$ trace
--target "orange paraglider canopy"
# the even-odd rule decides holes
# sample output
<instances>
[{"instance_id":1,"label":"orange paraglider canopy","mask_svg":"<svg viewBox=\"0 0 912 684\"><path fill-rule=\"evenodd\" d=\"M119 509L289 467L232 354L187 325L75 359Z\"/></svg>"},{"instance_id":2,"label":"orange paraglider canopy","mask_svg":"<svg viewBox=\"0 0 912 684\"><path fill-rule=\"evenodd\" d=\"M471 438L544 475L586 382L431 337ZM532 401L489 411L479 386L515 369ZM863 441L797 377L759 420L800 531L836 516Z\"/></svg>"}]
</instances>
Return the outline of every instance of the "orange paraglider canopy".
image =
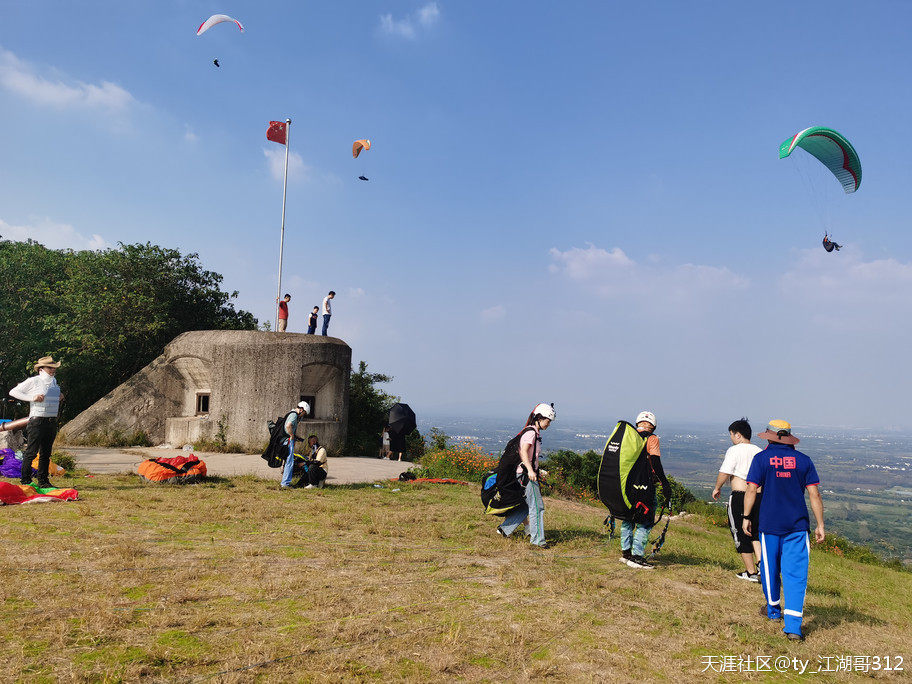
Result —
<instances>
[{"instance_id":1,"label":"orange paraglider canopy","mask_svg":"<svg viewBox=\"0 0 912 684\"><path fill-rule=\"evenodd\" d=\"M368 150L371 148L371 144L370 140L366 139L363 139L354 141L352 149L353 158L357 158L362 150Z\"/></svg>"}]
</instances>

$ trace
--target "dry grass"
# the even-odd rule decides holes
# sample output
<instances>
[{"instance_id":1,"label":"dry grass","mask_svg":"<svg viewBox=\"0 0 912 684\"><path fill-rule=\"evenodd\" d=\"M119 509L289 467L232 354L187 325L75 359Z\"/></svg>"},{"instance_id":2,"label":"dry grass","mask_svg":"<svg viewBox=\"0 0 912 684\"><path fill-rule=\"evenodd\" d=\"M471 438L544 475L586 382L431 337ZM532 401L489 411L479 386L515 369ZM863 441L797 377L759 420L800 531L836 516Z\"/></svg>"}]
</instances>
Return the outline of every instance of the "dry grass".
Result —
<instances>
[{"instance_id":1,"label":"dry grass","mask_svg":"<svg viewBox=\"0 0 912 684\"><path fill-rule=\"evenodd\" d=\"M72 481L81 489L79 503L3 507L1 577L4 681L33 682L346 682L529 681L580 682L798 680L811 675L717 673L709 666L725 657L789 656L810 661L809 671L821 667L820 656L902 656L908 672L912 658L905 641L912 604L912 575L814 553L806 612L807 643L787 643L777 626L756 615L763 598L759 586L735 579L736 559L726 532L692 519L674 521L656 571L634 571L618 563L618 541L608 542L601 529L604 509L548 499L545 519L552 550L536 550L520 539L503 540L492 532L498 520L481 515L476 487L396 483L289 491L252 478L217 479L197 486L153 486L125 474ZM865 679L901 680L905 672L814 674L817 681Z\"/></svg>"}]
</instances>

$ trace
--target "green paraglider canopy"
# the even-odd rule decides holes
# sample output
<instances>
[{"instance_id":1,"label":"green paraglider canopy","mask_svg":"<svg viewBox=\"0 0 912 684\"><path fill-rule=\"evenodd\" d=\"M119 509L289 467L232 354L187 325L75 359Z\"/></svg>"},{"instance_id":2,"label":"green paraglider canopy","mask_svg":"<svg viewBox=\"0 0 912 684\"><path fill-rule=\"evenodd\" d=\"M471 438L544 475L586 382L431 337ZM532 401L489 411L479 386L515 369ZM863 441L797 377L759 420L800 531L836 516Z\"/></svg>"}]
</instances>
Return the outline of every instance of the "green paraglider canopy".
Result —
<instances>
[{"instance_id":1,"label":"green paraglider canopy","mask_svg":"<svg viewBox=\"0 0 912 684\"><path fill-rule=\"evenodd\" d=\"M849 141L833 129L822 127L809 127L786 140L780 145L779 154L780 159L788 157L796 147L800 147L823 163L835 176L847 193L855 192L860 185L862 177L860 160L855 150Z\"/></svg>"}]
</instances>

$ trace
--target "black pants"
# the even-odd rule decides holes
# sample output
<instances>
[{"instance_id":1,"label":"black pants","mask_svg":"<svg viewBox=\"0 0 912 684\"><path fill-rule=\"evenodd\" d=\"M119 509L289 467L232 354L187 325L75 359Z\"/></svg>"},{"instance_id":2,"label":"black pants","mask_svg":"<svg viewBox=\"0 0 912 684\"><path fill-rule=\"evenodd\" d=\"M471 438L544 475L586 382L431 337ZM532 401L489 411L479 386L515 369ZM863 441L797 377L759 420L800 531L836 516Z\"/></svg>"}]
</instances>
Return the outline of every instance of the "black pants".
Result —
<instances>
[{"instance_id":1,"label":"black pants","mask_svg":"<svg viewBox=\"0 0 912 684\"><path fill-rule=\"evenodd\" d=\"M323 468L316 465L308 465L307 479L309 484L316 487L322 481L327 477L327 473Z\"/></svg>"},{"instance_id":2,"label":"black pants","mask_svg":"<svg viewBox=\"0 0 912 684\"><path fill-rule=\"evenodd\" d=\"M21 484L30 484L32 479L32 464L36 454L39 454L37 473L37 480L39 485L49 483L49 467L53 444L57 433L57 417L34 417L29 419L26 431L27 447L23 455L23 461L21 473Z\"/></svg>"}]
</instances>

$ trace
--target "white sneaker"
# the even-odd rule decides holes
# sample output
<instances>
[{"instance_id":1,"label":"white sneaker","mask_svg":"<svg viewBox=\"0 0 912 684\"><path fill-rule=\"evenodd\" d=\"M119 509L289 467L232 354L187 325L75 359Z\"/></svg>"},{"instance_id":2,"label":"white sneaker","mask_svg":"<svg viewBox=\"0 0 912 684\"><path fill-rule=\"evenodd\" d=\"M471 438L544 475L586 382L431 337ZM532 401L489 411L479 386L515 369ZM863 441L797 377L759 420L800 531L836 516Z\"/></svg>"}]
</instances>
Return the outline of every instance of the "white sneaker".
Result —
<instances>
[{"instance_id":1,"label":"white sneaker","mask_svg":"<svg viewBox=\"0 0 912 684\"><path fill-rule=\"evenodd\" d=\"M303 489L311 489L315 487L311 484L309 484Z\"/></svg>"}]
</instances>

